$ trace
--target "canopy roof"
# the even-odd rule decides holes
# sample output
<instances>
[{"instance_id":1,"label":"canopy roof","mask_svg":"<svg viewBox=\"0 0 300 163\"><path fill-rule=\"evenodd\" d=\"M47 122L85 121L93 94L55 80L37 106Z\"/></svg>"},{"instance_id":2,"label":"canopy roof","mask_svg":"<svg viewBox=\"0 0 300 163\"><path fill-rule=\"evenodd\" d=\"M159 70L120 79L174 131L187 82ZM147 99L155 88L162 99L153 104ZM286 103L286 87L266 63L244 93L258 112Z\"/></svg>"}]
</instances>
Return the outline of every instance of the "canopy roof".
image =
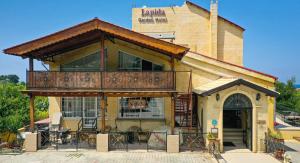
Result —
<instances>
[{"instance_id":1,"label":"canopy roof","mask_svg":"<svg viewBox=\"0 0 300 163\"><path fill-rule=\"evenodd\" d=\"M156 51L175 58L180 59L184 56L189 49L185 47L171 43L138 33L122 27L103 21L97 18L91 20L71 27L55 33L18 45L5 49L3 53L20 56L24 58L30 57L38 59L44 59L50 56L58 55L67 51L75 49L81 46L85 46L88 44L100 41L102 33L107 39L116 38L122 40L127 41L136 45Z\"/></svg>"},{"instance_id":2,"label":"canopy roof","mask_svg":"<svg viewBox=\"0 0 300 163\"><path fill-rule=\"evenodd\" d=\"M268 89L253 83L243 79L235 78L222 78L209 83L208 83L194 89L193 92L202 96L208 96L212 94L226 89L232 87L236 85L244 85L251 88L264 93L269 96L276 97L280 94L279 93L275 91Z\"/></svg>"}]
</instances>

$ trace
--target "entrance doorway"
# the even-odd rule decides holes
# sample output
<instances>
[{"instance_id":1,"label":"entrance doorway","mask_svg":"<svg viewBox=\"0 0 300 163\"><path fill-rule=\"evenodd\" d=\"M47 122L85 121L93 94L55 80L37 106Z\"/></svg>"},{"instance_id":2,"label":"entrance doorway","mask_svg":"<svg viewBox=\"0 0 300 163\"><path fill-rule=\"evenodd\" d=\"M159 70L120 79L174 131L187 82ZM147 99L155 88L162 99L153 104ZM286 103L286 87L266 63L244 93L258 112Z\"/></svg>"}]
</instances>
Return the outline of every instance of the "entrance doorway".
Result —
<instances>
[{"instance_id":1,"label":"entrance doorway","mask_svg":"<svg viewBox=\"0 0 300 163\"><path fill-rule=\"evenodd\" d=\"M223 107L223 145L225 149L247 148L251 150L252 150L252 105L251 101L248 97L243 94L239 93L237 93L228 97L225 101Z\"/></svg>"}]
</instances>

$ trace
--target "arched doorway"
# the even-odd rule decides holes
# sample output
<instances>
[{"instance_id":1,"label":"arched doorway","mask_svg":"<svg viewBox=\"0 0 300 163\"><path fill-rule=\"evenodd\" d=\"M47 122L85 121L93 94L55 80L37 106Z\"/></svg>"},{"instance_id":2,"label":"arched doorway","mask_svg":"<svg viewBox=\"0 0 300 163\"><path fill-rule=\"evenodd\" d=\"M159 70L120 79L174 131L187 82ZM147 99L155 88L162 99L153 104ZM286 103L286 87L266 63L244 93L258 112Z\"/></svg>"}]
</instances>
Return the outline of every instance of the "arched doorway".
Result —
<instances>
[{"instance_id":1,"label":"arched doorway","mask_svg":"<svg viewBox=\"0 0 300 163\"><path fill-rule=\"evenodd\" d=\"M245 95L240 93L236 93L229 96L225 101L223 107L223 144L226 149L226 146L234 148L245 148L245 147L251 150L252 150L252 104L250 99Z\"/></svg>"}]
</instances>

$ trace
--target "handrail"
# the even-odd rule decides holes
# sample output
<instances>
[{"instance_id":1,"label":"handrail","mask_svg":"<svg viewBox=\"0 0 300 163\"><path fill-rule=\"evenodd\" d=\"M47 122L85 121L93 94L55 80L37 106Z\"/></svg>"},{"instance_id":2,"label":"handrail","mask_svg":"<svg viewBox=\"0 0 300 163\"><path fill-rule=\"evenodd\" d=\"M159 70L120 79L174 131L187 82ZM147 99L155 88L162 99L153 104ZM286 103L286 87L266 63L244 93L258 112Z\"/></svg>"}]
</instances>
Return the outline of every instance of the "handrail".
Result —
<instances>
[{"instance_id":1,"label":"handrail","mask_svg":"<svg viewBox=\"0 0 300 163\"><path fill-rule=\"evenodd\" d=\"M93 124L92 128L96 130L97 130L97 118L94 118L93 120Z\"/></svg>"},{"instance_id":2,"label":"handrail","mask_svg":"<svg viewBox=\"0 0 300 163\"><path fill-rule=\"evenodd\" d=\"M82 116L77 125L77 128L78 126L77 131L81 131L82 130L83 118Z\"/></svg>"}]
</instances>

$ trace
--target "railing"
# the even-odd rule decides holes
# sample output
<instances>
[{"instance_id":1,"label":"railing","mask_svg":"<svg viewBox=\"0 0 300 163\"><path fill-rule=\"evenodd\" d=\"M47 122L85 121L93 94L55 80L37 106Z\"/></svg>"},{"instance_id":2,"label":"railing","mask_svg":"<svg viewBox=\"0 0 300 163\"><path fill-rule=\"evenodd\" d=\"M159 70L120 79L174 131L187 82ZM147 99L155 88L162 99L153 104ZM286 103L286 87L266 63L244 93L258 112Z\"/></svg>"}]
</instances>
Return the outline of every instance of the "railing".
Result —
<instances>
[{"instance_id":1,"label":"railing","mask_svg":"<svg viewBox=\"0 0 300 163\"><path fill-rule=\"evenodd\" d=\"M126 132L109 132L109 147L108 145L110 151L111 150L124 150L128 151L128 133Z\"/></svg>"},{"instance_id":2,"label":"railing","mask_svg":"<svg viewBox=\"0 0 300 163\"><path fill-rule=\"evenodd\" d=\"M27 89L91 89L96 90L105 89L109 90L118 89L116 90L124 89L147 90L175 90L175 71L161 71L157 72L153 71L125 72L120 71L112 72L101 71L95 72L70 72L48 71L27 71Z\"/></svg>"},{"instance_id":3,"label":"railing","mask_svg":"<svg viewBox=\"0 0 300 163\"><path fill-rule=\"evenodd\" d=\"M166 151L167 149L167 132L150 132L149 137L147 144L147 151L150 150L162 150Z\"/></svg>"},{"instance_id":4,"label":"railing","mask_svg":"<svg viewBox=\"0 0 300 163\"><path fill-rule=\"evenodd\" d=\"M207 151L207 150L204 139L204 133L196 132L182 132L179 134L180 138L180 147L179 145L180 151L200 151L204 152Z\"/></svg>"},{"instance_id":5,"label":"railing","mask_svg":"<svg viewBox=\"0 0 300 163\"><path fill-rule=\"evenodd\" d=\"M283 159L285 151L284 139L280 139L271 137L269 134L265 133L265 138L266 152L269 153L273 154L274 157L280 160L284 160Z\"/></svg>"}]
</instances>

